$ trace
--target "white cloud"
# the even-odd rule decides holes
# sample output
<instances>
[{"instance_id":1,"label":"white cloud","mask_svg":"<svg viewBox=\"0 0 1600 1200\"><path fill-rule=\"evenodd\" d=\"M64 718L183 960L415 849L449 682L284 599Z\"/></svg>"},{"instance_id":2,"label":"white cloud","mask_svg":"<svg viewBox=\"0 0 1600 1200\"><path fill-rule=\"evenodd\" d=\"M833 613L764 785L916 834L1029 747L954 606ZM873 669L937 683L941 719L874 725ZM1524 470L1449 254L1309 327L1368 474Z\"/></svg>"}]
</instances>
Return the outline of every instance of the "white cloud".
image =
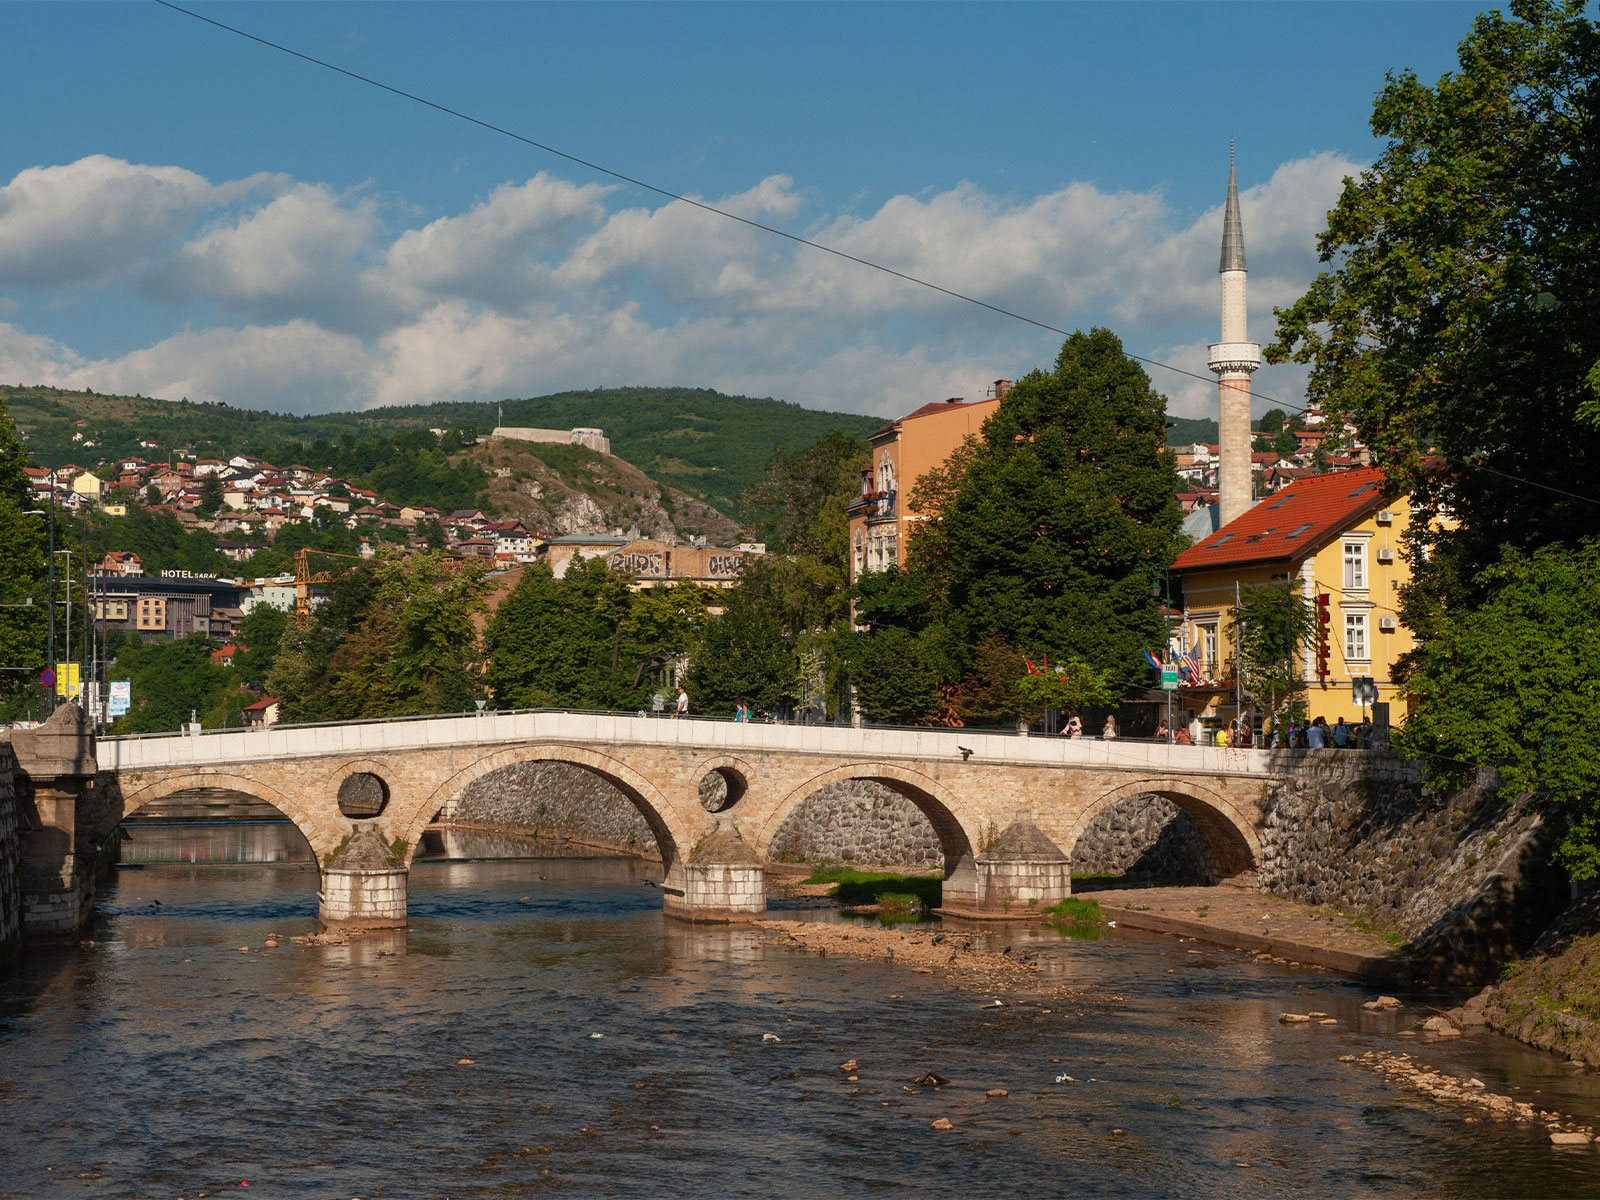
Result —
<instances>
[{"instance_id":1,"label":"white cloud","mask_svg":"<svg viewBox=\"0 0 1600 1200\"><path fill-rule=\"evenodd\" d=\"M595 184L578 186L542 173L521 184L504 184L461 216L439 218L420 229L405 231L389 246L385 266L368 274L367 286L378 291L390 289L401 306L421 308L431 299L458 298L477 300L500 307L513 307L550 292L550 273L545 257L562 251L576 222L592 224L604 217L604 197L613 189Z\"/></svg>"},{"instance_id":2,"label":"white cloud","mask_svg":"<svg viewBox=\"0 0 1600 1200\"><path fill-rule=\"evenodd\" d=\"M351 278L356 260L377 225L374 203L362 198L347 208L327 187L296 184L261 207L229 222L216 224L186 244L169 261L149 275L144 284L153 295L179 303L195 291L226 310L283 318L318 306L338 280Z\"/></svg>"},{"instance_id":3,"label":"white cloud","mask_svg":"<svg viewBox=\"0 0 1600 1200\"><path fill-rule=\"evenodd\" d=\"M675 202L613 209L616 189L541 175L502 185L464 211L421 223L399 203L268 175L216 186L186 171L99 158L24 172L0 193L0 283L82 282L140 266L138 297L185 304L197 297L252 324L179 332L146 348L91 361L64 343L0 325L0 376L301 411L535 394L571 387L633 383L683 383L780 396L811 406L892 415L950 395L980 396L991 380L1050 363L1059 338L894 278ZM1179 218L1160 191L1110 192L1079 182L1038 197L1000 197L969 183L917 196L896 196L863 218L825 213L785 175L715 202L750 219L797 229L826 244L1063 328L1111 324L1129 348L1195 372L1200 380L1149 368L1179 416L1214 412L1215 387L1205 369L1206 335L1216 328L1220 204L1191 221ZM1242 196L1251 270L1252 335L1270 340L1270 306L1292 300L1316 271L1314 235L1354 163L1326 153L1284 164ZM1303 368L1263 368L1257 391L1294 401L1305 381Z\"/></svg>"},{"instance_id":4,"label":"white cloud","mask_svg":"<svg viewBox=\"0 0 1600 1200\"><path fill-rule=\"evenodd\" d=\"M198 213L269 181L265 175L217 188L200 176L179 167L135 164L103 155L92 155L66 165L25 169L0 190L0 284L51 289L107 279L143 260L157 245L185 231Z\"/></svg>"}]
</instances>

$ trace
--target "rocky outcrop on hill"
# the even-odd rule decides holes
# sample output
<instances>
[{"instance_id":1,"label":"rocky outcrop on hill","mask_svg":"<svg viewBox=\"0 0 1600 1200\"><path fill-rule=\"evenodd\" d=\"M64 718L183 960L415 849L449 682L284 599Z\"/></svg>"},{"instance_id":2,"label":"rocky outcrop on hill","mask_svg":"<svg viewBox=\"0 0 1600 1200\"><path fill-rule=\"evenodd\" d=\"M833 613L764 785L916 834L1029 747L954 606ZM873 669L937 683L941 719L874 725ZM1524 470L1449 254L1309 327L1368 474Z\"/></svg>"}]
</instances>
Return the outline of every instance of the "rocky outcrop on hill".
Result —
<instances>
[{"instance_id":1,"label":"rocky outcrop on hill","mask_svg":"<svg viewBox=\"0 0 1600 1200\"><path fill-rule=\"evenodd\" d=\"M713 545L733 545L744 538L738 524L706 503L661 484L621 458L579 446L548 446L498 439L463 451L461 456L484 467L490 474L489 500L501 513L521 519L530 529L554 535L621 532L649 538L704 538Z\"/></svg>"}]
</instances>

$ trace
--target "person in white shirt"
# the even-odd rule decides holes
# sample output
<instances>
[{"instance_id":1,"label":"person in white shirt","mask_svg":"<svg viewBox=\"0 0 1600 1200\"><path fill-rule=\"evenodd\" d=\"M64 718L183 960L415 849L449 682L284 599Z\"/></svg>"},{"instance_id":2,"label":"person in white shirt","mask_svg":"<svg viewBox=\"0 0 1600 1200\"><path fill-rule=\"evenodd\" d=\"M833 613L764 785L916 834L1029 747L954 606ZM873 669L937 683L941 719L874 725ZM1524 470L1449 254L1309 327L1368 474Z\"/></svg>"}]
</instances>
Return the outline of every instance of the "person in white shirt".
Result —
<instances>
[{"instance_id":1,"label":"person in white shirt","mask_svg":"<svg viewBox=\"0 0 1600 1200\"><path fill-rule=\"evenodd\" d=\"M680 684L677 691L677 696L675 712L675 718L681 718L686 717L688 710L688 706L689 700L684 686Z\"/></svg>"}]
</instances>

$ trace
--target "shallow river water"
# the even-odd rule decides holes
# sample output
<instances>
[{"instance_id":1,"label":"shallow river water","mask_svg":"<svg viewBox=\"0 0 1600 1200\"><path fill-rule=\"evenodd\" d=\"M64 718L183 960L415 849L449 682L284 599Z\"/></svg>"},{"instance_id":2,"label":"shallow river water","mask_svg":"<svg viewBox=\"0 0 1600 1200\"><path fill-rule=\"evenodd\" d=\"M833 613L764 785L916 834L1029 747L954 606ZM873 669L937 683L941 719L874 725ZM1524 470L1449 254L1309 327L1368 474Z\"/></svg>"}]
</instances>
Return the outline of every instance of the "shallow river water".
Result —
<instances>
[{"instance_id":1,"label":"shallow river water","mask_svg":"<svg viewBox=\"0 0 1600 1200\"><path fill-rule=\"evenodd\" d=\"M308 864L205 866L206 826L135 832L148 865L123 868L104 895L91 946L29 955L0 991L0 1197L475 1197L543 1194L641 1196L1585 1196L1600 1194L1600 1151L1551 1148L1542 1127L1464 1122L1468 1112L1415 1098L1337 1056L1388 1047L1592 1122L1600 1116L1595 1080L1493 1035L1426 1047L1394 1035L1418 1016L1363 1013L1370 990L1332 974L1264 965L1235 953L1117 931L1088 942L1043 929L1006 929L986 936L1039 949L1054 977L1119 999L1072 1015L960 991L890 964L843 961L763 946L753 931L666 922L646 869L619 859L419 860L410 874L410 929L341 946L261 948L263 941L315 929L316 873ZM263 859L282 829L212 828L232 853ZM1339 1028L1279 1025L1279 1012L1314 1007L1340 1018ZM514 854L515 839L451 844L453 853ZM150 865L163 839L197 864ZM938 1091L909 1082L930 1068L951 1080ZM857 1083L838 1066L859 1059Z\"/></svg>"}]
</instances>

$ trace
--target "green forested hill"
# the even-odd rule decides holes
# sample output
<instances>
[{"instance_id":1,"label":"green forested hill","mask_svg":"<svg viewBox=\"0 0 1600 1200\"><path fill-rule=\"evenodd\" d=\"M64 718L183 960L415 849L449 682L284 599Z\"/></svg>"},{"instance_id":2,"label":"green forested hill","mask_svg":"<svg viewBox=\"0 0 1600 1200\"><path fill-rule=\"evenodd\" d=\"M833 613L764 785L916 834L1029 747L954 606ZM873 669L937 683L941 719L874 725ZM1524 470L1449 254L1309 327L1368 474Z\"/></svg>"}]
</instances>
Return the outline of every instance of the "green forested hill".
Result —
<instances>
[{"instance_id":1,"label":"green forested hill","mask_svg":"<svg viewBox=\"0 0 1600 1200\"><path fill-rule=\"evenodd\" d=\"M292 462L349 473L361 443L411 430L470 428L485 434L498 422L495 403L447 403L299 417L213 404L101 395L38 387L0 387L0 399L15 417L33 455L43 464L93 466L102 458L138 455L155 462L178 448L207 458L249 453L285 466ZM615 453L657 479L729 512L742 489L757 481L773 448L807 445L832 429L861 436L883 423L878 418L816 411L773 399L731 396L708 389L635 387L574 392L503 402L507 425L564 428L590 425L605 430Z\"/></svg>"}]
</instances>

